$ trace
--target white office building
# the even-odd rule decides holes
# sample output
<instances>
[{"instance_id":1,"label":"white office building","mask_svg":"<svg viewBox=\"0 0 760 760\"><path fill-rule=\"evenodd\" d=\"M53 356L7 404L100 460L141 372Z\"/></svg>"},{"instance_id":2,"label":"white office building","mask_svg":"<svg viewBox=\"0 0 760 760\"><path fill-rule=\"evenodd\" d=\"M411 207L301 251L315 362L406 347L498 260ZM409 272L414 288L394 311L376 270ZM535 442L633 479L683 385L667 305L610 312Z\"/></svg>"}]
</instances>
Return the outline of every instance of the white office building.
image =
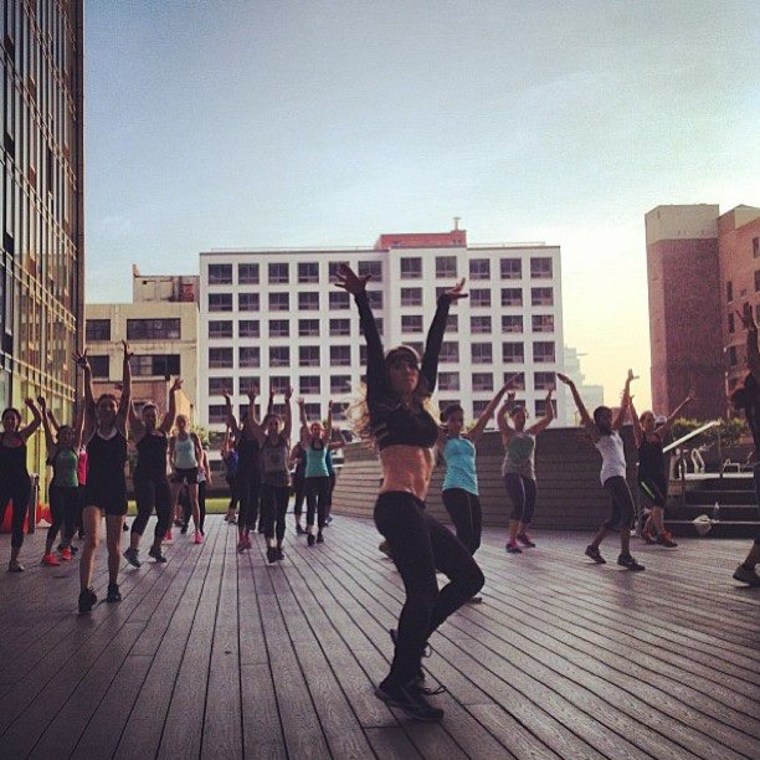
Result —
<instances>
[{"instance_id":1,"label":"white office building","mask_svg":"<svg viewBox=\"0 0 760 760\"><path fill-rule=\"evenodd\" d=\"M463 405L466 420L476 419L507 377L517 375L517 396L533 416L542 415L547 388L554 384L554 372L564 367L560 247L541 244L467 246L465 231L455 230L450 233L383 235L373 248L334 249L212 250L200 254L200 308L198 421L212 431L224 430L224 388L231 393L236 414L247 406L246 391L255 385L265 400L272 388L279 394L290 384L296 396L305 398L308 419L324 419L330 398L334 403L334 419L341 425L346 407L361 383L366 351L355 306L347 293L330 282L339 263L346 262L361 274L372 274L367 288L385 347L405 343L422 351L426 332L435 312L437 295L451 287L458 278L466 277L469 296L453 305L440 359L436 398L441 407L456 400ZM557 399L559 421L565 421L564 396Z\"/></svg>"}]
</instances>

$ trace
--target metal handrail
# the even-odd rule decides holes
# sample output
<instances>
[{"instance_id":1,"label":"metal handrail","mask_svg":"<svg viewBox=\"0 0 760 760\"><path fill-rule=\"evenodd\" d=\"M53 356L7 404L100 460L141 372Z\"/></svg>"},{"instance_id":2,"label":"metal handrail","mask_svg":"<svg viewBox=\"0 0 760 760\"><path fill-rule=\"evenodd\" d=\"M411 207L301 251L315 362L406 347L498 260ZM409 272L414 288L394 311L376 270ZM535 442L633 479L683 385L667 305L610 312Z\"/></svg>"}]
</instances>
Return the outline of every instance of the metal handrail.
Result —
<instances>
[{"instance_id":1,"label":"metal handrail","mask_svg":"<svg viewBox=\"0 0 760 760\"><path fill-rule=\"evenodd\" d=\"M715 419L688 433L676 441L675 441L663 448L663 453L666 453L678 447L683 443L712 428L721 424L722 420L720 419Z\"/></svg>"}]
</instances>

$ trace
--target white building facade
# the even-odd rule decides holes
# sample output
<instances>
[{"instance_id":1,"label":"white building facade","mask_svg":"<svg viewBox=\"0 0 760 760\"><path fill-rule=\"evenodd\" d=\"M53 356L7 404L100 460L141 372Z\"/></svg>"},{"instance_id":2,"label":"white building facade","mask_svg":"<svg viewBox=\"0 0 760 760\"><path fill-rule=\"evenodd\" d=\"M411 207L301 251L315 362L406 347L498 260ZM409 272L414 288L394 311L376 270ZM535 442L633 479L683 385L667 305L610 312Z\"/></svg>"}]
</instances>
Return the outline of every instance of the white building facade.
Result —
<instances>
[{"instance_id":1,"label":"white building facade","mask_svg":"<svg viewBox=\"0 0 760 760\"><path fill-rule=\"evenodd\" d=\"M305 400L308 419L324 419L329 399L334 402L334 420L344 426L345 409L360 388L366 351L355 306L348 294L335 286L331 280L339 263L346 262L359 273L372 275L367 287L385 348L404 343L422 351L426 333L436 309L437 295L451 287L460 277L466 277L469 296L453 305L440 359L436 399L441 407L456 401L463 405L466 420L475 420L507 378L517 374L517 397L535 417L543 414L547 389L555 384L554 373L564 367L560 247L535 244L520 246L468 246L460 242L449 247L405 247L349 249L210 251L200 253L198 422L212 431L224 431L224 390L230 391L237 416L247 407L246 390L255 386L264 400L272 389L279 395L290 385ZM561 394L556 403L559 422L565 421L565 400Z\"/></svg>"}]
</instances>

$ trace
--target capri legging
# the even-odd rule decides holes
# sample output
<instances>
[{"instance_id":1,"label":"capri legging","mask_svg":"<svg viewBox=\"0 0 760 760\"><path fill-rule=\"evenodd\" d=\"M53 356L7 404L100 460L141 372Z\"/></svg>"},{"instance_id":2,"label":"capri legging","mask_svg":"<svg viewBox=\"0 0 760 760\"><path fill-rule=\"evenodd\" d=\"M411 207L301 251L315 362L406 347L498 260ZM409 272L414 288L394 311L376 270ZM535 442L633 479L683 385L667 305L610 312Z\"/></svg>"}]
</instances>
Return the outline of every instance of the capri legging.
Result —
<instances>
[{"instance_id":1,"label":"capri legging","mask_svg":"<svg viewBox=\"0 0 760 760\"><path fill-rule=\"evenodd\" d=\"M605 481L603 487L609 494L611 498L611 513L609 518L601 524L605 530L617 530L630 529L635 510L632 494L625 478L621 476L612 476Z\"/></svg>"},{"instance_id":2,"label":"capri legging","mask_svg":"<svg viewBox=\"0 0 760 760\"><path fill-rule=\"evenodd\" d=\"M510 520L521 522L527 526L532 522L535 506L537 490L535 480L516 473L508 473L504 475L505 488L513 504Z\"/></svg>"},{"instance_id":3,"label":"capri legging","mask_svg":"<svg viewBox=\"0 0 760 760\"><path fill-rule=\"evenodd\" d=\"M442 492L443 503L455 526L457 537L473 555L480 546L482 527L482 509L478 496L460 488L450 488Z\"/></svg>"},{"instance_id":4,"label":"capri legging","mask_svg":"<svg viewBox=\"0 0 760 760\"><path fill-rule=\"evenodd\" d=\"M58 486L51 483L49 493L52 523L47 532L47 540L52 543L55 539L62 527L64 540L70 540L76 531L79 518L79 486Z\"/></svg>"},{"instance_id":5,"label":"capri legging","mask_svg":"<svg viewBox=\"0 0 760 760\"><path fill-rule=\"evenodd\" d=\"M278 542L282 543L285 533L285 522L290 490L289 486L277 486L263 483L261 491L261 510L265 536L268 540L276 537Z\"/></svg>"},{"instance_id":6,"label":"capri legging","mask_svg":"<svg viewBox=\"0 0 760 760\"><path fill-rule=\"evenodd\" d=\"M154 477L140 475L136 473L134 480L134 489L137 508L137 515L132 524L131 531L141 536L155 507L157 521L154 533L154 539L163 538L171 526L171 507L172 501L169 481L165 475Z\"/></svg>"},{"instance_id":7,"label":"capri legging","mask_svg":"<svg viewBox=\"0 0 760 760\"><path fill-rule=\"evenodd\" d=\"M12 499L12 533L11 544L12 548L19 548L23 545L24 535L23 528L29 502L31 483L28 477L9 478L4 475L0 479L0 523L3 523L8 502Z\"/></svg>"}]
</instances>

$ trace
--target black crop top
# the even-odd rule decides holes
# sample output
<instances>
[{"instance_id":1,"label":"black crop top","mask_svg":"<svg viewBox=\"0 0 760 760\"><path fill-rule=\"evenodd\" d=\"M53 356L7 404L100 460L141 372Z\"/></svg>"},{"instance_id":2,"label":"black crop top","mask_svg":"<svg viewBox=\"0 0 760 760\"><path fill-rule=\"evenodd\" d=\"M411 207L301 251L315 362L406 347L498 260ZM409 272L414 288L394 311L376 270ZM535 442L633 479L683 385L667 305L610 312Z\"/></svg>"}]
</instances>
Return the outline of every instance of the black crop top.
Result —
<instances>
[{"instance_id":1,"label":"black crop top","mask_svg":"<svg viewBox=\"0 0 760 760\"><path fill-rule=\"evenodd\" d=\"M367 398L371 429L379 450L398 444L431 448L437 440L439 426L430 414L422 407L411 408L403 404L398 396L390 387L383 349L375 321L370 308L366 291L354 296L359 312L360 322L367 344L367 370L366 374ZM447 295L439 297L437 310L428 333L420 372L422 381L426 382L428 391L432 393L436 386L438 361L448 316L450 300Z\"/></svg>"}]
</instances>

